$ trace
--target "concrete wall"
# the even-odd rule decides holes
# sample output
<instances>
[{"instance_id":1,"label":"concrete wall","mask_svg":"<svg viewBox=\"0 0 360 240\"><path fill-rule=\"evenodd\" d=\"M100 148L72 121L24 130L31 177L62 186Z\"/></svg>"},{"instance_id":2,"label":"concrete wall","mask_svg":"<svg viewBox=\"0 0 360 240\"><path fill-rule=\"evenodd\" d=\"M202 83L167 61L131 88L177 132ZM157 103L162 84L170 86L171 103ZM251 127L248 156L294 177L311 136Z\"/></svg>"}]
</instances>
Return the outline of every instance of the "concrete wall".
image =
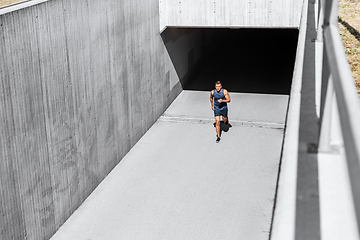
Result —
<instances>
[{"instance_id":1,"label":"concrete wall","mask_svg":"<svg viewBox=\"0 0 360 240\"><path fill-rule=\"evenodd\" d=\"M196 0L159 0L160 8L160 29L162 30L166 27L176 26L183 27L251 27L298 28L300 23L301 12L303 0L214 0L210 1Z\"/></svg>"},{"instance_id":2,"label":"concrete wall","mask_svg":"<svg viewBox=\"0 0 360 240\"><path fill-rule=\"evenodd\" d=\"M159 32L159 9L158 0L110 0L106 1L88 0L53 0L6 14L0 15L0 177L1 184L0 199L0 239L48 239L84 200L158 118L182 89L181 78L189 74L196 62L201 60L200 41L206 42L202 37L190 35L182 35L182 41L176 41L174 37L170 49L186 49L195 54L191 65L188 58L177 60L177 68L181 68L180 76L176 71ZM193 41L187 41L187 36L191 37Z\"/></svg>"},{"instance_id":3,"label":"concrete wall","mask_svg":"<svg viewBox=\"0 0 360 240\"><path fill-rule=\"evenodd\" d=\"M170 87L173 88L179 83L178 78L181 80L180 83L183 88L187 84L189 79L194 72L191 70L196 70L203 61L202 60L206 58L210 51L209 52L210 47L213 42L216 31L213 29L203 29L167 28L161 35L167 50L168 54L167 64L168 62L171 65L167 67L171 70L169 73L171 77Z\"/></svg>"}]
</instances>

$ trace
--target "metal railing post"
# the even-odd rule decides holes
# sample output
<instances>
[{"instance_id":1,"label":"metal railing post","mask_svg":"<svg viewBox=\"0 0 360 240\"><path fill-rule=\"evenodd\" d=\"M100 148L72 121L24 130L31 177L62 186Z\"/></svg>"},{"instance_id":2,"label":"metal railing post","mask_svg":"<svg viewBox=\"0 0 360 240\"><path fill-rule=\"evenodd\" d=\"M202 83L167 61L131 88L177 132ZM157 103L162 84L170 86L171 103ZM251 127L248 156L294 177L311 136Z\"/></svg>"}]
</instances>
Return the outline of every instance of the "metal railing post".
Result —
<instances>
[{"instance_id":1,"label":"metal railing post","mask_svg":"<svg viewBox=\"0 0 360 240\"><path fill-rule=\"evenodd\" d=\"M318 13L318 18L317 35L317 41L319 42L323 42L323 32L324 16L324 10L323 5L324 7L323 1L325 0L319 0Z\"/></svg>"},{"instance_id":2,"label":"metal railing post","mask_svg":"<svg viewBox=\"0 0 360 240\"><path fill-rule=\"evenodd\" d=\"M330 137L331 135L331 124L333 101L334 92L333 83L331 75L330 76L328 82L326 94L326 98L323 112L321 126L319 143L318 150L321 152L327 152L331 151Z\"/></svg>"}]
</instances>

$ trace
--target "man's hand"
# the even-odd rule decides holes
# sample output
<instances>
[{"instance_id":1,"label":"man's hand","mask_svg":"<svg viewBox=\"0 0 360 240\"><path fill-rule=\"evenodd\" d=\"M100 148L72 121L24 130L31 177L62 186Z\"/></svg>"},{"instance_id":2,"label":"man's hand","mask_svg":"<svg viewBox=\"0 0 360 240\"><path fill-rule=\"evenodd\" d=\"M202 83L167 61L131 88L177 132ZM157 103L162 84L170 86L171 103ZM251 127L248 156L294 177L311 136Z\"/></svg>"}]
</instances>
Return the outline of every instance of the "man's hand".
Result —
<instances>
[{"instance_id":1,"label":"man's hand","mask_svg":"<svg viewBox=\"0 0 360 240\"><path fill-rule=\"evenodd\" d=\"M214 112L214 106L212 104L212 109Z\"/></svg>"},{"instance_id":2,"label":"man's hand","mask_svg":"<svg viewBox=\"0 0 360 240\"><path fill-rule=\"evenodd\" d=\"M223 99L219 99L218 102L221 103L223 102Z\"/></svg>"}]
</instances>

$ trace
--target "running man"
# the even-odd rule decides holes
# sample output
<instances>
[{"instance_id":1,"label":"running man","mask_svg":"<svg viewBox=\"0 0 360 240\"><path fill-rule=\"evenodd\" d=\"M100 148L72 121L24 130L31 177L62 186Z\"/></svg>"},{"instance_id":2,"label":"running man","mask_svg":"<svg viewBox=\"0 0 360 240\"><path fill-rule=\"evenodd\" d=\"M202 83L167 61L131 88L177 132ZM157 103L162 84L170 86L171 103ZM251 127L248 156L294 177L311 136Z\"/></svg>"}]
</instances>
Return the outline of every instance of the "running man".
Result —
<instances>
[{"instance_id":1,"label":"running man","mask_svg":"<svg viewBox=\"0 0 360 240\"><path fill-rule=\"evenodd\" d=\"M220 81L215 82L215 89L211 91L210 98L211 106L214 113L216 124L216 128L217 136L216 143L220 142L221 137L220 132L221 134L220 123L220 116L221 114L222 118L226 125L228 125L228 112L227 103L231 102L230 97L228 92L226 89L222 89L222 85Z\"/></svg>"}]
</instances>

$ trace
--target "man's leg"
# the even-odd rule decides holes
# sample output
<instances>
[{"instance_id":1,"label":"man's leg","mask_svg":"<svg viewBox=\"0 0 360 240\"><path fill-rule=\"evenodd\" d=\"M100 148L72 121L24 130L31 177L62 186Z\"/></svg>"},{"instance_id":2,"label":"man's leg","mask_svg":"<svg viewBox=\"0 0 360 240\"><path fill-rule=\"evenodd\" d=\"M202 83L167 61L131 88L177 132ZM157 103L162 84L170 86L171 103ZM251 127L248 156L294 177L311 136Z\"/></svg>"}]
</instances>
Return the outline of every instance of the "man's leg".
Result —
<instances>
[{"instance_id":1,"label":"man's leg","mask_svg":"<svg viewBox=\"0 0 360 240\"><path fill-rule=\"evenodd\" d=\"M228 111L227 107L221 112L222 118L223 120L226 125L228 124Z\"/></svg>"},{"instance_id":2,"label":"man's leg","mask_svg":"<svg viewBox=\"0 0 360 240\"><path fill-rule=\"evenodd\" d=\"M217 136L220 137L220 116L215 116L216 126L216 128Z\"/></svg>"},{"instance_id":3,"label":"man's leg","mask_svg":"<svg viewBox=\"0 0 360 240\"><path fill-rule=\"evenodd\" d=\"M222 116L222 118L225 124L227 123L228 119L228 117L226 117Z\"/></svg>"}]
</instances>

